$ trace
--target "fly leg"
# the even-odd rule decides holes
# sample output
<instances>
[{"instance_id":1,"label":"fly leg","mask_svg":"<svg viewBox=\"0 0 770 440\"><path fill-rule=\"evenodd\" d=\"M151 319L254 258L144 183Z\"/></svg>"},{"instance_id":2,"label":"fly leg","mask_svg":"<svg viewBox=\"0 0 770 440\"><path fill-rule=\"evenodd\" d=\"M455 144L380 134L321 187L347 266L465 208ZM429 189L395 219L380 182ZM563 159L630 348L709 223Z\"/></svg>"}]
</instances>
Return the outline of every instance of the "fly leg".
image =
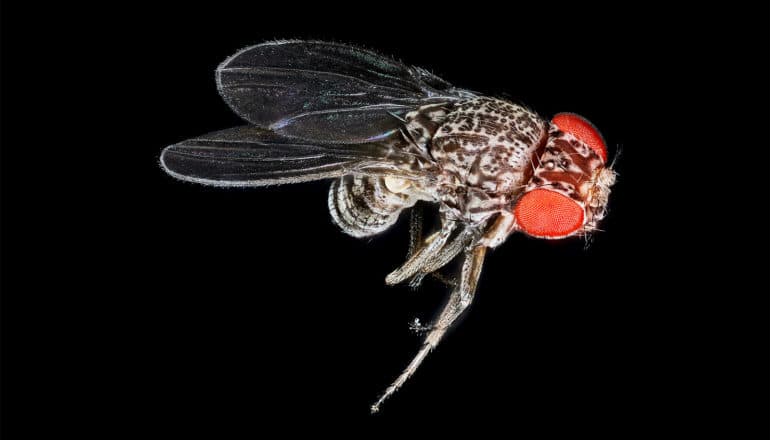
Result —
<instances>
[{"instance_id":1,"label":"fly leg","mask_svg":"<svg viewBox=\"0 0 770 440\"><path fill-rule=\"evenodd\" d=\"M403 265L389 274L385 280L388 285L392 285L397 284L411 277L419 272L422 267L440 252L456 227L456 222L452 221L445 221L441 230L438 231L427 238L422 246L413 253Z\"/></svg>"},{"instance_id":2,"label":"fly leg","mask_svg":"<svg viewBox=\"0 0 770 440\"><path fill-rule=\"evenodd\" d=\"M410 212L410 233L409 246L407 258L411 258L418 250L423 239L423 208L421 203L416 204ZM425 274L418 273L410 280L409 285L412 289L417 289L421 283L425 275Z\"/></svg>"},{"instance_id":3,"label":"fly leg","mask_svg":"<svg viewBox=\"0 0 770 440\"><path fill-rule=\"evenodd\" d=\"M420 270L413 276L408 285L413 289L417 289L426 275L430 275L451 288L456 287L456 281L441 274L436 271L447 264L459 254L472 238L475 229L471 228L466 228L447 244L445 244L435 256L427 260ZM407 257L410 258L419 250L422 240L423 228L423 211L422 207L419 203L410 211L410 234L409 249Z\"/></svg>"},{"instance_id":4,"label":"fly leg","mask_svg":"<svg viewBox=\"0 0 770 440\"><path fill-rule=\"evenodd\" d=\"M418 273L414 276L409 285L416 288L419 283L426 275L430 275L451 288L455 288L457 283L453 277L447 277L437 271L445 266L464 250L469 243L473 240L479 230L474 227L466 227L447 243L435 256L425 263Z\"/></svg>"},{"instance_id":5,"label":"fly leg","mask_svg":"<svg viewBox=\"0 0 770 440\"><path fill-rule=\"evenodd\" d=\"M410 211L410 237L408 254L408 258L412 257L418 249L423 238L423 208L421 203L417 203Z\"/></svg>"},{"instance_id":6,"label":"fly leg","mask_svg":"<svg viewBox=\"0 0 770 440\"><path fill-rule=\"evenodd\" d=\"M397 390L413 375L430 351L436 347L446 332L456 320L470 304L474 296L483 263L486 250L486 246L477 246L467 250L458 287L454 289L447 303L438 318L430 329L419 351L403 372L385 391L382 395L370 408L372 413L378 412L381 404Z\"/></svg>"},{"instance_id":7,"label":"fly leg","mask_svg":"<svg viewBox=\"0 0 770 440\"><path fill-rule=\"evenodd\" d=\"M465 249L467 245L471 242L477 232L477 228L468 226L457 234L458 235L442 248L440 252L434 258L427 262L420 270L424 274L433 273L443 267L451 261Z\"/></svg>"}]
</instances>

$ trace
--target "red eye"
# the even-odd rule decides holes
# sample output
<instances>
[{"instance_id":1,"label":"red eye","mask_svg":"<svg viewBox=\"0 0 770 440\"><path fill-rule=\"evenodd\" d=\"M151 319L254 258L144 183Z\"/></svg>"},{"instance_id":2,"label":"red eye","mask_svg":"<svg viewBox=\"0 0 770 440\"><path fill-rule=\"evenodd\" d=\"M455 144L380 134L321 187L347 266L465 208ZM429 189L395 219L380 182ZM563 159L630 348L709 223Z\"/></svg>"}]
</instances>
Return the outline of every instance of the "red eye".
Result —
<instances>
[{"instance_id":1,"label":"red eye","mask_svg":"<svg viewBox=\"0 0 770 440\"><path fill-rule=\"evenodd\" d=\"M514 212L517 224L522 231L532 236L544 238L560 238L568 236L583 226L584 220L584 212L582 207L573 200L566 196L556 192L544 189L533 189L522 196L515 207Z\"/></svg>"},{"instance_id":2,"label":"red eye","mask_svg":"<svg viewBox=\"0 0 770 440\"><path fill-rule=\"evenodd\" d=\"M607 149L603 138L597 129L589 121L578 115L571 113L559 113L552 118L552 123L556 125L561 130L571 134L591 147L605 163L607 159Z\"/></svg>"}]
</instances>

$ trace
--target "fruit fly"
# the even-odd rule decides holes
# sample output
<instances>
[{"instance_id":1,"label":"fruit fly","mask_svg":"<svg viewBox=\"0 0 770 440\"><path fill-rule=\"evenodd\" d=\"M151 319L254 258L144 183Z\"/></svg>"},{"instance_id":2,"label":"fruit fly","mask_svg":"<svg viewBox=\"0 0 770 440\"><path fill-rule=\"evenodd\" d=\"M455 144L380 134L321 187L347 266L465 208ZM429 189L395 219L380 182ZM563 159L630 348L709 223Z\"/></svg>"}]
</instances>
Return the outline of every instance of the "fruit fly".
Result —
<instances>
[{"instance_id":1,"label":"fruit fly","mask_svg":"<svg viewBox=\"0 0 770 440\"><path fill-rule=\"evenodd\" d=\"M327 203L334 223L352 237L370 237L394 225L402 212L421 202L437 204L441 227L423 240L420 215L413 216L408 260L384 279L389 286L410 280L414 284L459 257L462 261L459 277L446 281L451 287L449 299L432 324L414 327L425 334L425 341L412 361L371 407L372 413L406 381L473 300L487 249L497 247L516 231L547 240L590 234L605 215L608 199L616 174L607 163L607 146L597 129L585 119L572 113L559 113L548 121L524 106L455 87L427 71L350 45L315 41L275 41L249 47L228 58L216 69L216 82L221 95L234 112L249 124L207 134L164 148L160 158L161 167L171 176L186 181L223 187L256 187L332 179Z\"/></svg>"}]
</instances>

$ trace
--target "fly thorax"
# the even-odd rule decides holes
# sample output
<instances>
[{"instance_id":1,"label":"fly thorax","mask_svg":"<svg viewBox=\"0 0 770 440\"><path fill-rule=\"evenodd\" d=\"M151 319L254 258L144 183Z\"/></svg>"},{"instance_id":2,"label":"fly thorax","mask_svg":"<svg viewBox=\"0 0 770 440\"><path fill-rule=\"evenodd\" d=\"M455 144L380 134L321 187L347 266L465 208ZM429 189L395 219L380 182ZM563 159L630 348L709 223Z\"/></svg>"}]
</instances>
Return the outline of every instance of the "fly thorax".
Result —
<instances>
[{"instance_id":1,"label":"fly thorax","mask_svg":"<svg viewBox=\"0 0 770 440\"><path fill-rule=\"evenodd\" d=\"M525 187L533 172L533 158L546 140L546 122L533 112L521 106L496 99L481 97L458 103L446 117L444 122L438 129L431 143L431 154L440 169L438 180L439 194L448 211L460 219L476 221L483 220L502 209Z\"/></svg>"},{"instance_id":2,"label":"fly thorax","mask_svg":"<svg viewBox=\"0 0 770 440\"><path fill-rule=\"evenodd\" d=\"M428 145L438 129L445 122L448 111L447 104L443 103L431 104L422 106L417 109L407 113L404 117L404 128L403 135L404 139L409 144L404 146L404 150L407 151L414 149L416 153L428 155Z\"/></svg>"}]
</instances>

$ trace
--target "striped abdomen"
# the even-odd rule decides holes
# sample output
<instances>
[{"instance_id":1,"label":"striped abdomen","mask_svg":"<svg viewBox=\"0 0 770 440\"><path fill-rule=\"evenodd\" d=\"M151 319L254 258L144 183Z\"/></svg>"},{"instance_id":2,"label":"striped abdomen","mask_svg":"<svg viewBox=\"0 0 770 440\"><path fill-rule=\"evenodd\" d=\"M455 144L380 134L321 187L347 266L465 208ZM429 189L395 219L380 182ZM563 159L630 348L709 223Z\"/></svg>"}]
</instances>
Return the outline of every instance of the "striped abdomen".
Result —
<instances>
[{"instance_id":1,"label":"striped abdomen","mask_svg":"<svg viewBox=\"0 0 770 440\"><path fill-rule=\"evenodd\" d=\"M408 192L395 192L402 190L398 186L404 183L397 179L386 182L390 178L357 176L345 176L333 182L330 191L328 201L329 208L333 221L346 233L355 237L364 237L376 234L385 230L396 222L400 213L404 209L412 206L417 202L418 198Z\"/></svg>"}]
</instances>

